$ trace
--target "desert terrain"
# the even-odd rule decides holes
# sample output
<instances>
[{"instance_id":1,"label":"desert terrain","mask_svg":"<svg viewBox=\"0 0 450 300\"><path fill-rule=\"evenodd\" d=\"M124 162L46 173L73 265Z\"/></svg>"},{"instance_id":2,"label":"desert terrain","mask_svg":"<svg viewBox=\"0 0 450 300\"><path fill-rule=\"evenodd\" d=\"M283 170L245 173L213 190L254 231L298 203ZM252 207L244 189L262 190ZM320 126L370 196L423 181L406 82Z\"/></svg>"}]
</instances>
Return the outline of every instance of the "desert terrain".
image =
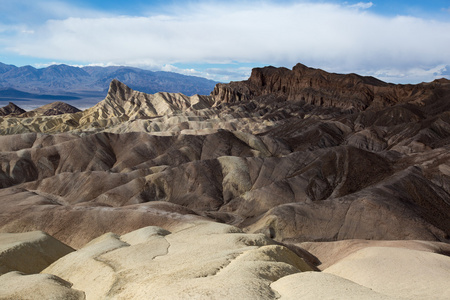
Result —
<instances>
[{"instance_id":1,"label":"desert terrain","mask_svg":"<svg viewBox=\"0 0 450 300\"><path fill-rule=\"evenodd\" d=\"M90 108L82 111L66 103L57 102L26 112L12 102L0 110L0 299L387 299L450 299L450 81L445 79L413 85L398 85L355 74L336 74L298 64L291 69L269 67L253 69L249 80L216 85L210 95L187 95L163 92L148 94L134 90L117 80L112 80L106 98Z\"/></svg>"}]
</instances>

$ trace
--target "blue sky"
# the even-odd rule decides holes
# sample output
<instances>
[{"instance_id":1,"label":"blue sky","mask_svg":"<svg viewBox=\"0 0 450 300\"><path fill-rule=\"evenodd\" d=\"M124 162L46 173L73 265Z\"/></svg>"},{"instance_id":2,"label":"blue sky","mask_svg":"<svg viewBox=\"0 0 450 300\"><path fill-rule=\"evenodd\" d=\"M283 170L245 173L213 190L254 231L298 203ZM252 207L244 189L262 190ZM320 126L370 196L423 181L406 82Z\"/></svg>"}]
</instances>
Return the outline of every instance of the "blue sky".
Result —
<instances>
[{"instance_id":1,"label":"blue sky","mask_svg":"<svg viewBox=\"0 0 450 300\"><path fill-rule=\"evenodd\" d=\"M128 65L153 70L161 70L205 77L219 81L242 80L249 76L252 68L269 65L291 67L300 62L309 66L340 73L355 73L374 76L386 81L400 83L415 83L443 77L450 78L450 0L406 1L340 1L334 0L312 1L291 1L252 0L236 1L201 0L181 1L173 0L161 1L130 0L126 1L104 0L91 1L87 0L0 0L0 62L19 66L28 65L43 67L56 63L62 63L79 66L90 65Z\"/></svg>"}]
</instances>

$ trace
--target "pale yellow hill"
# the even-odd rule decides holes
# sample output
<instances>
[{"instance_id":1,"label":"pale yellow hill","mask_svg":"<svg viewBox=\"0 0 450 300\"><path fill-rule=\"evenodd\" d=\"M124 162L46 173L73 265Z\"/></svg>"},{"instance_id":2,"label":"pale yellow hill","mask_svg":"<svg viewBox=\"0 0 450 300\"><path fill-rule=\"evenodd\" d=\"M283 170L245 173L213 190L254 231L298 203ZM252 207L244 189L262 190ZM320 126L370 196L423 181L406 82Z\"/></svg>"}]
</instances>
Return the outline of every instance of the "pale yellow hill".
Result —
<instances>
[{"instance_id":1,"label":"pale yellow hill","mask_svg":"<svg viewBox=\"0 0 450 300\"><path fill-rule=\"evenodd\" d=\"M356 252L350 255L328 268L324 270L324 272L337 275L369 288L377 292L398 298L415 299L450 299L450 291L449 287L450 279L450 257L444 255L422 251L401 248L387 247L367 247Z\"/></svg>"}]
</instances>

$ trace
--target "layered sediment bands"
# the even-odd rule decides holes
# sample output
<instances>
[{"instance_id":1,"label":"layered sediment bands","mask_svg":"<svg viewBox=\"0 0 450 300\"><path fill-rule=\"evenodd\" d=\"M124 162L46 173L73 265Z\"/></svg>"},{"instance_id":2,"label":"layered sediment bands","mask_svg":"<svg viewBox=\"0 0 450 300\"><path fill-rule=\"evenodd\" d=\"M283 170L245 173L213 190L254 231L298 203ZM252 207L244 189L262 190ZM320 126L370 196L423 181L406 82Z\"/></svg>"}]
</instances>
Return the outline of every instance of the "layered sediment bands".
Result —
<instances>
[{"instance_id":1,"label":"layered sediment bands","mask_svg":"<svg viewBox=\"0 0 450 300\"><path fill-rule=\"evenodd\" d=\"M333 74L297 65L291 70L271 67L253 70L250 80L217 85L211 96L186 96L179 94L160 93L149 95L131 89L116 80L111 83L107 97L95 106L82 112L51 116L20 117L12 116L0 118L0 145L0 231L19 232L33 230L43 230L73 247L79 247L94 237L110 231L121 234L149 225L161 226L168 230L201 220L227 223L252 233L261 233L280 242L332 241L350 239L415 239L448 242L450 233L450 83L446 79L417 85L392 85L367 76Z\"/></svg>"}]
</instances>

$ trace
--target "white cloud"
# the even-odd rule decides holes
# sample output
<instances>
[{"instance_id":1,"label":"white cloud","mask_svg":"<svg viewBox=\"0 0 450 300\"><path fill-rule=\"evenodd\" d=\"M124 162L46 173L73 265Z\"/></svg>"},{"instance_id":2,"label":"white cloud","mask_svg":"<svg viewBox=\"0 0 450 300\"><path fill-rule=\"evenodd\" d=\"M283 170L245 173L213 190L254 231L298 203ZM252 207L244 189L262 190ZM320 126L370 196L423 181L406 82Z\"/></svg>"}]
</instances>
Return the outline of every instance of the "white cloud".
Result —
<instances>
[{"instance_id":1,"label":"white cloud","mask_svg":"<svg viewBox=\"0 0 450 300\"><path fill-rule=\"evenodd\" d=\"M204 73L205 75L214 80L223 82L234 81L239 81L248 79L248 78L251 74L252 68L250 67L243 67L233 68L230 67L226 68L210 68L205 70Z\"/></svg>"},{"instance_id":2,"label":"white cloud","mask_svg":"<svg viewBox=\"0 0 450 300\"><path fill-rule=\"evenodd\" d=\"M68 1L54 0L41 0L37 1L23 0L0 0L0 16L3 21L7 23L17 23L18 21L31 26L41 23L49 19L57 19L62 20L71 17L90 17L109 16L104 12L80 7L67 2Z\"/></svg>"},{"instance_id":3,"label":"white cloud","mask_svg":"<svg viewBox=\"0 0 450 300\"><path fill-rule=\"evenodd\" d=\"M173 72L186 75L194 76L198 76L207 78L204 73L193 68L185 69L174 66L169 64L165 64L159 68L155 68L154 66L154 69L158 69L162 71L171 72ZM214 78L210 78L208 79L212 79Z\"/></svg>"},{"instance_id":4,"label":"white cloud","mask_svg":"<svg viewBox=\"0 0 450 300\"><path fill-rule=\"evenodd\" d=\"M167 64L159 68L155 67L152 69L158 69L162 71L176 72L177 73L186 75L202 77L213 80L221 82L225 82L241 80L246 80L250 76L252 68L250 67L236 67L234 68L230 66L222 68L213 68L199 69L191 68L187 69L185 68L181 68L168 64Z\"/></svg>"},{"instance_id":5,"label":"white cloud","mask_svg":"<svg viewBox=\"0 0 450 300\"><path fill-rule=\"evenodd\" d=\"M429 70L441 64L450 64L450 23L403 16L385 17L362 10L373 6L372 2L361 2L352 6L321 3L303 3L279 4L271 2L221 4L210 2L179 7L169 15L156 15L145 17L122 16L82 17L49 20L42 25L33 27L34 34L17 33L15 37L8 39L9 50L17 54L54 60L121 64L159 68L180 63L201 63L257 62L290 67L298 62L332 71L369 73L374 74L382 70L394 70L399 75L420 70ZM181 70L193 73L197 71ZM210 77L218 74L209 73Z\"/></svg>"},{"instance_id":6,"label":"white cloud","mask_svg":"<svg viewBox=\"0 0 450 300\"><path fill-rule=\"evenodd\" d=\"M444 65L438 65L438 66L428 69L421 68L417 67L404 70L405 71L394 69L384 69L376 71L373 75L382 80L389 82L405 83L418 82L429 82L435 79L440 78L450 78L449 74L445 74L448 66Z\"/></svg>"},{"instance_id":7,"label":"white cloud","mask_svg":"<svg viewBox=\"0 0 450 300\"><path fill-rule=\"evenodd\" d=\"M374 4L371 2L359 2L359 3L351 5L348 6L352 8L363 9L367 9L371 8Z\"/></svg>"}]
</instances>

